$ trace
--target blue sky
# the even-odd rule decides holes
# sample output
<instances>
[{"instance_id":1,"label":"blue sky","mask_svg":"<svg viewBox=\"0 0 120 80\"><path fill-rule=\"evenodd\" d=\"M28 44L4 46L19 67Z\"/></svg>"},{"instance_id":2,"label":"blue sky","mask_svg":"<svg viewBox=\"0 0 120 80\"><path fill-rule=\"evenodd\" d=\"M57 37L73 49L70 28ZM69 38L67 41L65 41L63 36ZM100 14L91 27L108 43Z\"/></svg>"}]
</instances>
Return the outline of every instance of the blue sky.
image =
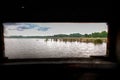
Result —
<instances>
[{"instance_id":1,"label":"blue sky","mask_svg":"<svg viewBox=\"0 0 120 80\"><path fill-rule=\"evenodd\" d=\"M4 35L7 36L16 35L31 36L44 36L48 35L61 34L66 34L77 33L86 34L86 33L88 34L94 32L100 32L104 30L105 31L107 31L107 24L105 23L5 23L3 24L4 26L4 33L5 31Z\"/></svg>"}]
</instances>

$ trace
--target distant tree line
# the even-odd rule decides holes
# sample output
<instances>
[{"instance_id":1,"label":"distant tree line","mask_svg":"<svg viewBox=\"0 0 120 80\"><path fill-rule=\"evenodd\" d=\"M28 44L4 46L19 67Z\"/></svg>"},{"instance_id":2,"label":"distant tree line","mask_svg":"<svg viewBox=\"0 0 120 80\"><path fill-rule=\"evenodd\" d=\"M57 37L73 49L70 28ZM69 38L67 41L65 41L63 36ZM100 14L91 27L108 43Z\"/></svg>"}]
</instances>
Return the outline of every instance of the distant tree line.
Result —
<instances>
[{"instance_id":1,"label":"distant tree line","mask_svg":"<svg viewBox=\"0 0 120 80\"><path fill-rule=\"evenodd\" d=\"M18 36L4 36L7 38L48 38L61 37L84 37L93 38L91 37L96 38L98 37L103 38L107 37L107 34L109 34L105 31L101 31L103 32L95 32L90 34L86 34L74 33L68 35L66 34L59 34L51 36L24 36L20 35Z\"/></svg>"},{"instance_id":2,"label":"distant tree line","mask_svg":"<svg viewBox=\"0 0 120 80\"><path fill-rule=\"evenodd\" d=\"M109 34L105 31L101 31L103 32L95 32L90 34L86 34L74 33L68 35L66 34L59 34L53 36L55 37L92 37L97 38L95 37L100 37L104 38L108 36L106 35Z\"/></svg>"}]
</instances>

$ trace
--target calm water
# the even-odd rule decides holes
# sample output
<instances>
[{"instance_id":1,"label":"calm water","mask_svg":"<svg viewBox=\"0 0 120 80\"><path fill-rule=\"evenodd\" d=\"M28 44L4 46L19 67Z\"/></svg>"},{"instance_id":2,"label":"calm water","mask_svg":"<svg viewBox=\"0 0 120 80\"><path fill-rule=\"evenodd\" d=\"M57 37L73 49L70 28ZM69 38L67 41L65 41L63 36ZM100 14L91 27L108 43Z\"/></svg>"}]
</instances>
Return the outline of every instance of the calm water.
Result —
<instances>
[{"instance_id":1,"label":"calm water","mask_svg":"<svg viewBox=\"0 0 120 80\"><path fill-rule=\"evenodd\" d=\"M57 58L64 57L89 57L91 55L106 55L106 43L98 44L96 45L92 43L76 42L66 42L58 41L54 41L50 39L47 41L44 40L46 39L34 39L36 38L32 39L33 38L28 39L20 38L22 39L13 38L9 39L11 38L5 38L5 55L9 58L50 58L59 57Z\"/></svg>"}]
</instances>

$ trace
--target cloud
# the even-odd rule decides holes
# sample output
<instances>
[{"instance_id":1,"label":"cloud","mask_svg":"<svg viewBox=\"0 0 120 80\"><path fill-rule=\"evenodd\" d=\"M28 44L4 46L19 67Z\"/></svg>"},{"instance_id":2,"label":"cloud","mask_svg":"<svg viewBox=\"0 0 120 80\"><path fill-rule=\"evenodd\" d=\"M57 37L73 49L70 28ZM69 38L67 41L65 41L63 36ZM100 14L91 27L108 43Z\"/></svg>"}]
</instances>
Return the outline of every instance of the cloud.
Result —
<instances>
[{"instance_id":1,"label":"cloud","mask_svg":"<svg viewBox=\"0 0 120 80\"><path fill-rule=\"evenodd\" d=\"M48 31L49 28L50 30L50 27L40 27L39 26L38 31Z\"/></svg>"},{"instance_id":2,"label":"cloud","mask_svg":"<svg viewBox=\"0 0 120 80\"><path fill-rule=\"evenodd\" d=\"M18 27L17 30L19 31L23 31L24 29L20 27Z\"/></svg>"},{"instance_id":3,"label":"cloud","mask_svg":"<svg viewBox=\"0 0 120 80\"><path fill-rule=\"evenodd\" d=\"M32 29L34 29L38 31L47 31L51 28L49 27L41 26L36 24L30 23L4 23L4 27L5 25L8 29L9 30L13 30L22 31Z\"/></svg>"},{"instance_id":4,"label":"cloud","mask_svg":"<svg viewBox=\"0 0 120 80\"><path fill-rule=\"evenodd\" d=\"M12 28L8 29L9 30L17 30L15 29L10 29Z\"/></svg>"},{"instance_id":5,"label":"cloud","mask_svg":"<svg viewBox=\"0 0 120 80\"><path fill-rule=\"evenodd\" d=\"M28 23L4 23L5 26L9 27L8 29L11 30L24 31L25 30L32 29L36 29L38 31L47 31L51 28L49 27L41 26L36 24ZM16 26L14 27L10 27L11 26Z\"/></svg>"},{"instance_id":6,"label":"cloud","mask_svg":"<svg viewBox=\"0 0 120 80\"><path fill-rule=\"evenodd\" d=\"M23 29L31 29L37 27L38 27L38 25L32 24L21 24L17 27Z\"/></svg>"},{"instance_id":7,"label":"cloud","mask_svg":"<svg viewBox=\"0 0 120 80\"><path fill-rule=\"evenodd\" d=\"M48 31L49 28L50 30L50 27L42 27L38 25L34 24L30 24L26 23L25 25L24 23L20 25L17 27L18 32L19 31L23 31L27 29L33 29L37 28L38 31Z\"/></svg>"}]
</instances>

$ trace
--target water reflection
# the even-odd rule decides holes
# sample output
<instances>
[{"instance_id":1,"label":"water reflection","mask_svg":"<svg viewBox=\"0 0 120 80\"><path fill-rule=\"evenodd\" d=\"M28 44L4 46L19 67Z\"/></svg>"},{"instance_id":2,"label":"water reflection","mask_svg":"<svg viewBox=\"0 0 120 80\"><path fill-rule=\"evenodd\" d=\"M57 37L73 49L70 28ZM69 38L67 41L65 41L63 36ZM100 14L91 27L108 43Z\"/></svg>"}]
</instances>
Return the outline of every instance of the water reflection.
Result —
<instances>
[{"instance_id":1,"label":"water reflection","mask_svg":"<svg viewBox=\"0 0 120 80\"><path fill-rule=\"evenodd\" d=\"M89 57L91 55L106 55L106 43L104 42L98 45L97 43L95 46L95 44L91 42L85 43L87 42L82 42L78 40L67 40L69 41L62 39L34 39L36 38L26 39L22 38L22 39L13 38L9 39L10 38L5 38L5 56L7 56L9 58L53 58L70 57Z\"/></svg>"}]
</instances>

